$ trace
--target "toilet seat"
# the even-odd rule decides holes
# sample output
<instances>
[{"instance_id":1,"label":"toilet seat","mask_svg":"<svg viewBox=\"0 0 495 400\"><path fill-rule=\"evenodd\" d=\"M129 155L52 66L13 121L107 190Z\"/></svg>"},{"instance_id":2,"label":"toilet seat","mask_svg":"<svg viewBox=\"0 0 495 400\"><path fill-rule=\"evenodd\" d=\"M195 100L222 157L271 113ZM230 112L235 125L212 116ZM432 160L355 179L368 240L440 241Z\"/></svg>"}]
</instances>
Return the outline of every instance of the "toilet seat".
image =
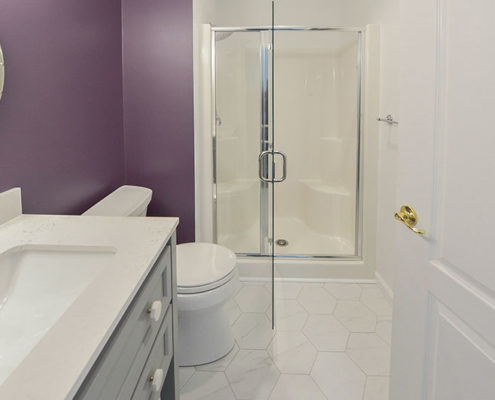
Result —
<instances>
[{"instance_id":1,"label":"toilet seat","mask_svg":"<svg viewBox=\"0 0 495 400\"><path fill-rule=\"evenodd\" d=\"M230 250L222 246L210 243L198 243L181 244L177 246L177 292L184 295L201 293L215 289L225 284L231 280L235 272L236 260L235 254Z\"/></svg>"},{"instance_id":2,"label":"toilet seat","mask_svg":"<svg viewBox=\"0 0 495 400\"><path fill-rule=\"evenodd\" d=\"M233 270L231 273L219 280L204 285L194 286L177 286L177 294L192 294L201 293L212 290L224 285L230 281L234 274Z\"/></svg>"}]
</instances>

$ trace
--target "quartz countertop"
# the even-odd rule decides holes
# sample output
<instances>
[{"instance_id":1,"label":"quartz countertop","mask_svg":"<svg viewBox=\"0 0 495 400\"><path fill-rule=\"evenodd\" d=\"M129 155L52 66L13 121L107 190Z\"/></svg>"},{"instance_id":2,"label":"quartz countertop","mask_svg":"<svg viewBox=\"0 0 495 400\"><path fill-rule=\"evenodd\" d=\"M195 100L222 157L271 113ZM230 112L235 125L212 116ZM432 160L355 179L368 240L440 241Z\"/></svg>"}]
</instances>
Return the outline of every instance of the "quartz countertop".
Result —
<instances>
[{"instance_id":1,"label":"quartz countertop","mask_svg":"<svg viewBox=\"0 0 495 400\"><path fill-rule=\"evenodd\" d=\"M0 225L0 254L15 246L26 245L103 246L115 249L115 255L105 267L48 331L0 387L0 399L17 400L46 400L71 399L75 394L154 264L156 260L178 225L178 218L137 217L60 216L42 215L22 215Z\"/></svg>"}]
</instances>

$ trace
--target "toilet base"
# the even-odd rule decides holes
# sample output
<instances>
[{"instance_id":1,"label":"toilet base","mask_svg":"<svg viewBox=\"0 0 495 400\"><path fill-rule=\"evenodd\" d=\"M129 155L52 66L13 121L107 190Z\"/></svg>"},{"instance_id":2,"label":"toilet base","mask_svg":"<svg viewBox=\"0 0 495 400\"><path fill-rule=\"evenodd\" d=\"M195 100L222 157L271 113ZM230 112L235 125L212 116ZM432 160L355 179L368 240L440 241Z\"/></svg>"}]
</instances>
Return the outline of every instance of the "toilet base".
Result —
<instances>
[{"instance_id":1,"label":"toilet base","mask_svg":"<svg viewBox=\"0 0 495 400\"><path fill-rule=\"evenodd\" d=\"M217 360L228 354L234 346L234 340L227 316L224 310L224 304L219 304L212 307L195 311L181 311L179 307L179 320L178 349L177 353L179 366L194 366L209 363Z\"/></svg>"}]
</instances>

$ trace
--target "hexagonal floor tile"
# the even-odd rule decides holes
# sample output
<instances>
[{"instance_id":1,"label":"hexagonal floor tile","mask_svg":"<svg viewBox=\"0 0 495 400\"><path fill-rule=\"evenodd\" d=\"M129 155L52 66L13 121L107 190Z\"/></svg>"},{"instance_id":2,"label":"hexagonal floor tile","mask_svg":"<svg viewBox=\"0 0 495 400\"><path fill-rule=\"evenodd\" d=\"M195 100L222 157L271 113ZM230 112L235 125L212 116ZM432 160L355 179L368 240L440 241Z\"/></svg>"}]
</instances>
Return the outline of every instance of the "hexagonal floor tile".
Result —
<instances>
[{"instance_id":1,"label":"hexagonal floor tile","mask_svg":"<svg viewBox=\"0 0 495 400\"><path fill-rule=\"evenodd\" d=\"M373 312L360 302L354 301L338 301L334 314L337 319L349 330L352 332L374 332L376 327L376 316Z\"/></svg>"},{"instance_id":2,"label":"hexagonal floor tile","mask_svg":"<svg viewBox=\"0 0 495 400\"><path fill-rule=\"evenodd\" d=\"M295 332L291 331L283 332L278 331L276 334L268 348L268 351L281 373L306 374L310 372L317 354L317 351L307 338L307 337L300 332Z\"/></svg>"},{"instance_id":3,"label":"hexagonal floor tile","mask_svg":"<svg viewBox=\"0 0 495 400\"><path fill-rule=\"evenodd\" d=\"M195 371L195 367L179 367L179 388L182 388L192 376L193 375Z\"/></svg>"},{"instance_id":4,"label":"hexagonal floor tile","mask_svg":"<svg viewBox=\"0 0 495 400\"><path fill-rule=\"evenodd\" d=\"M367 375L388 375L390 370L390 346L386 343L375 333L352 333L349 339L346 352L360 367Z\"/></svg>"},{"instance_id":5,"label":"hexagonal floor tile","mask_svg":"<svg viewBox=\"0 0 495 400\"><path fill-rule=\"evenodd\" d=\"M384 340L387 344L391 345L392 329L392 321L379 321L377 324L376 328L376 332L380 338Z\"/></svg>"},{"instance_id":6,"label":"hexagonal floor tile","mask_svg":"<svg viewBox=\"0 0 495 400\"><path fill-rule=\"evenodd\" d=\"M365 391L363 400L389 400L389 377L372 376L368 376L366 382Z\"/></svg>"},{"instance_id":7,"label":"hexagonal floor tile","mask_svg":"<svg viewBox=\"0 0 495 400\"><path fill-rule=\"evenodd\" d=\"M279 299L275 299L275 326L278 331L301 331L307 319L308 315L305 309L301 306L297 300L289 299L285 300ZM271 321L271 306L266 313Z\"/></svg>"},{"instance_id":8,"label":"hexagonal floor tile","mask_svg":"<svg viewBox=\"0 0 495 400\"><path fill-rule=\"evenodd\" d=\"M368 288L363 288L361 296L361 302L365 304L369 308L380 318L391 319L392 315L392 308L391 304L387 301L381 290L377 287L366 287Z\"/></svg>"},{"instance_id":9,"label":"hexagonal floor tile","mask_svg":"<svg viewBox=\"0 0 495 400\"><path fill-rule=\"evenodd\" d=\"M326 398L310 376L306 375L294 375L282 374L275 387L269 400L326 400Z\"/></svg>"},{"instance_id":10,"label":"hexagonal floor tile","mask_svg":"<svg viewBox=\"0 0 495 400\"><path fill-rule=\"evenodd\" d=\"M260 350L240 350L227 368L225 372L237 399L241 399L245 400L254 399L259 400L268 399L280 375L279 371L266 351Z\"/></svg>"},{"instance_id":11,"label":"hexagonal floor tile","mask_svg":"<svg viewBox=\"0 0 495 400\"><path fill-rule=\"evenodd\" d=\"M320 351L345 351L346 345L349 336L349 332L333 315L310 315L303 330L303 332L317 349Z\"/></svg>"},{"instance_id":12,"label":"hexagonal floor tile","mask_svg":"<svg viewBox=\"0 0 495 400\"><path fill-rule=\"evenodd\" d=\"M241 314L242 312L240 308L234 299L231 299L225 303L224 307L224 311L226 314L229 321L229 323L232 327L233 324Z\"/></svg>"},{"instance_id":13,"label":"hexagonal floor tile","mask_svg":"<svg viewBox=\"0 0 495 400\"><path fill-rule=\"evenodd\" d=\"M196 371L193 375L181 390L181 394L180 396L181 400L235 400L234 394L223 372L210 372Z\"/></svg>"},{"instance_id":14,"label":"hexagonal floor tile","mask_svg":"<svg viewBox=\"0 0 495 400\"><path fill-rule=\"evenodd\" d=\"M235 297L235 299L240 308L244 312L265 312L271 304L271 296L270 294L263 285L245 284Z\"/></svg>"},{"instance_id":15,"label":"hexagonal floor tile","mask_svg":"<svg viewBox=\"0 0 495 400\"><path fill-rule=\"evenodd\" d=\"M272 330L271 323L265 313L243 313L232 326L232 332L237 343L241 349L258 349L262 350L266 349L268 345L271 341L274 334Z\"/></svg>"},{"instance_id":16,"label":"hexagonal floor tile","mask_svg":"<svg viewBox=\"0 0 495 400\"><path fill-rule=\"evenodd\" d=\"M206 364L196 366L196 370L204 371L221 372L225 371L225 370L235 356L239 350L239 346L235 343L232 349L227 355L220 359L216 361Z\"/></svg>"},{"instance_id":17,"label":"hexagonal floor tile","mask_svg":"<svg viewBox=\"0 0 495 400\"><path fill-rule=\"evenodd\" d=\"M274 284L275 288L274 298L279 299L296 299L303 286L303 285L299 283L285 282L277 282ZM269 283L265 285L270 294L272 289L272 284Z\"/></svg>"},{"instance_id":18,"label":"hexagonal floor tile","mask_svg":"<svg viewBox=\"0 0 495 400\"><path fill-rule=\"evenodd\" d=\"M328 292L322 287L319 286L305 285L302 289L297 298L300 304L311 314L331 314L335 308L336 302L335 298Z\"/></svg>"},{"instance_id":19,"label":"hexagonal floor tile","mask_svg":"<svg viewBox=\"0 0 495 400\"><path fill-rule=\"evenodd\" d=\"M312 370L311 375L314 380L329 399L336 400L362 400L366 378L364 374L344 352L319 352Z\"/></svg>"},{"instance_id":20,"label":"hexagonal floor tile","mask_svg":"<svg viewBox=\"0 0 495 400\"><path fill-rule=\"evenodd\" d=\"M335 283L326 283L324 286L325 289L338 300L359 300L361 293L361 288L358 284L348 283Z\"/></svg>"}]
</instances>

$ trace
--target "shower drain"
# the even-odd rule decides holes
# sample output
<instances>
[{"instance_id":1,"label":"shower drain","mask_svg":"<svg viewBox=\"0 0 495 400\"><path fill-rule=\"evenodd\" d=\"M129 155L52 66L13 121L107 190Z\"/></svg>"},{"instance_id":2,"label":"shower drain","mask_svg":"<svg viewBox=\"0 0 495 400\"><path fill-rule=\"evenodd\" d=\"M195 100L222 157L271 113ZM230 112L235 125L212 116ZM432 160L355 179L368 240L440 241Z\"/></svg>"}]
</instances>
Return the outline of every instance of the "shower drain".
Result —
<instances>
[{"instance_id":1,"label":"shower drain","mask_svg":"<svg viewBox=\"0 0 495 400\"><path fill-rule=\"evenodd\" d=\"M283 247L288 245L290 243L287 240L283 239L278 239L277 238L276 243L278 246L282 246Z\"/></svg>"}]
</instances>

